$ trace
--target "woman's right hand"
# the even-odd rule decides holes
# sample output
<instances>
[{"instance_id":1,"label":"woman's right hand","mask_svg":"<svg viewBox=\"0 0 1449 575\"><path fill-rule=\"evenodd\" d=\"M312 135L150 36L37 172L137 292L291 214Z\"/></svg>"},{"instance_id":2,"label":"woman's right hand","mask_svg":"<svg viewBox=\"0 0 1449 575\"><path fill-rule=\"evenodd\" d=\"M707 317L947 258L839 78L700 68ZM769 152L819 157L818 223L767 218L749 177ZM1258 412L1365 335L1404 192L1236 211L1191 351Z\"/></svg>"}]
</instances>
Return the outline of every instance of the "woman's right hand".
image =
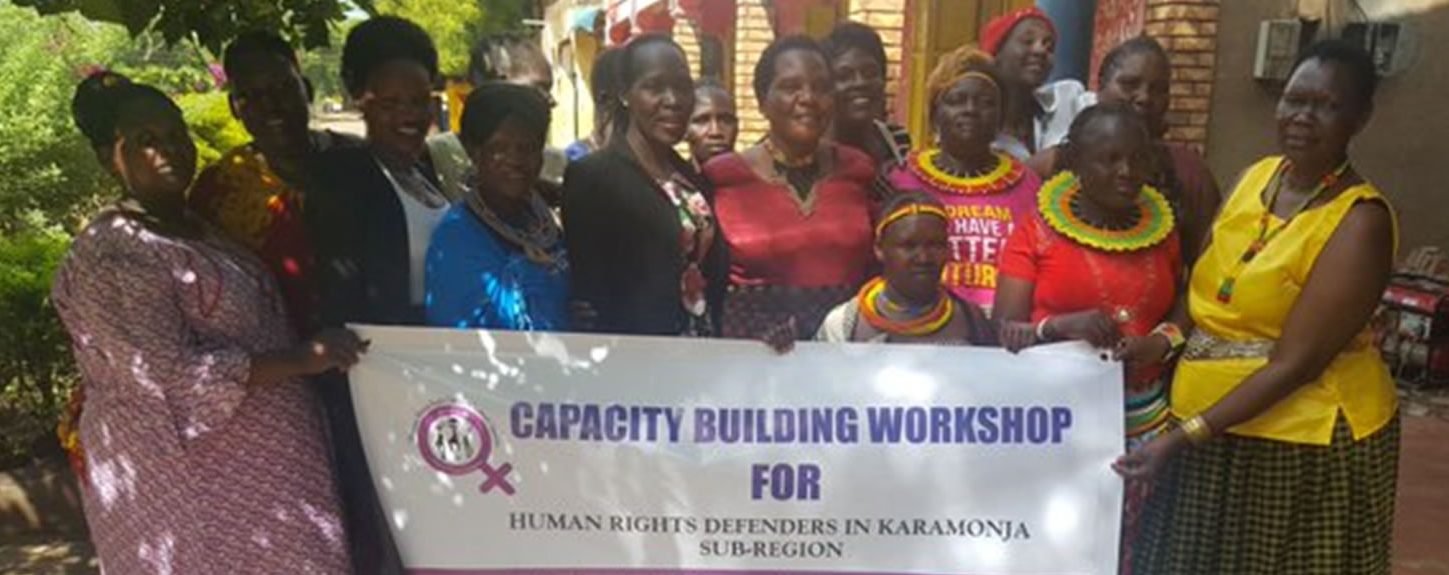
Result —
<instances>
[{"instance_id":1,"label":"woman's right hand","mask_svg":"<svg viewBox=\"0 0 1449 575\"><path fill-rule=\"evenodd\" d=\"M1121 334L1116 323L1099 309L1060 315L1052 317L1047 327L1048 332L1060 339L1085 341L1098 348L1112 348L1121 338Z\"/></svg>"},{"instance_id":2,"label":"woman's right hand","mask_svg":"<svg viewBox=\"0 0 1449 575\"><path fill-rule=\"evenodd\" d=\"M999 326L999 339L1003 348L1012 353L1017 353L1026 348L1036 344L1037 342L1035 325L1028 322L1006 321Z\"/></svg>"},{"instance_id":3,"label":"woman's right hand","mask_svg":"<svg viewBox=\"0 0 1449 575\"><path fill-rule=\"evenodd\" d=\"M366 352L370 342L362 340L353 331L343 328L329 328L318 333L298 349L299 367L301 372L306 375L316 375L335 369L344 371L357 363L361 354Z\"/></svg>"}]
</instances>

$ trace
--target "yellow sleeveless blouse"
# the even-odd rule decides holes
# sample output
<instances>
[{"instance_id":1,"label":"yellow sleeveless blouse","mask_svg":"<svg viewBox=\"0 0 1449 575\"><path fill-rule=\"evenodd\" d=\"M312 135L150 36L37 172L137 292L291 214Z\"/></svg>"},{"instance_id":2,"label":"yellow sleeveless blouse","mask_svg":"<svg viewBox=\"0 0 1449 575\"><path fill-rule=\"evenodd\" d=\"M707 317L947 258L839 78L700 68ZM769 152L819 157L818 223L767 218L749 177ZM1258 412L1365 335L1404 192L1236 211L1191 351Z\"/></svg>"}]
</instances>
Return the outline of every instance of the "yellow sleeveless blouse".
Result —
<instances>
[{"instance_id":1,"label":"yellow sleeveless blouse","mask_svg":"<svg viewBox=\"0 0 1449 575\"><path fill-rule=\"evenodd\" d=\"M1234 342L1273 341L1280 339L1286 319L1307 281L1317 257L1348 211L1360 201L1388 201L1368 182L1352 187L1324 205L1303 212L1238 274L1230 304L1216 299L1223 278L1238 269L1240 258L1256 237L1264 211L1264 192L1284 158L1270 157L1255 164L1246 172L1213 225L1211 244L1194 266L1189 285L1189 309L1198 329L1215 338ZM1336 357L1318 379L1303 386L1260 415L1227 431L1234 434L1304 444L1329 445L1338 413L1344 414L1357 440L1373 433L1389 422L1397 410L1395 384L1372 341L1368 326ZM1267 362L1265 357L1181 360L1171 390L1172 412L1184 420L1207 410ZM1284 220L1272 216L1269 226L1282 226ZM1397 223L1395 219L1395 247L1397 251Z\"/></svg>"}]
</instances>

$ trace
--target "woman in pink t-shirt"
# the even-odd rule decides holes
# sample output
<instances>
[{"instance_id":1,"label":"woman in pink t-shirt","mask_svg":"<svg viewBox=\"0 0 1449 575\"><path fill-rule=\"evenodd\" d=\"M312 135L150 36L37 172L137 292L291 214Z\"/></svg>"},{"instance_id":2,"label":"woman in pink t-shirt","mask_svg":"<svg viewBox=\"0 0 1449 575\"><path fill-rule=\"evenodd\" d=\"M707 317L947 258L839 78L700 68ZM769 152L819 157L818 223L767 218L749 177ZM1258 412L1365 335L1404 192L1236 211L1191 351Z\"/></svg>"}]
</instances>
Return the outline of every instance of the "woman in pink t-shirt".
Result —
<instances>
[{"instance_id":1,"label":"woman in pink t-shirt","mask_svg":"<svg viewBox=\"0 0 1449 575\"><path fill-rule=\"evenodd\" d=\"M998 278L997 263L1006 240L1018 222L1033 215L1041 179L1023 164L1006 154L992 151L991 144L1002 126L1004 99L1000 80L994 71L990 57L968 46L954 51L942 59L928 80L932 124L938 137L938 147L910 153L904 164L893 170L888 179L897 190L926 192L940 199L947 209L951 259L941 274L944 286L960 299L988 309L992 305Z\"/></svg>"}]
</instances>

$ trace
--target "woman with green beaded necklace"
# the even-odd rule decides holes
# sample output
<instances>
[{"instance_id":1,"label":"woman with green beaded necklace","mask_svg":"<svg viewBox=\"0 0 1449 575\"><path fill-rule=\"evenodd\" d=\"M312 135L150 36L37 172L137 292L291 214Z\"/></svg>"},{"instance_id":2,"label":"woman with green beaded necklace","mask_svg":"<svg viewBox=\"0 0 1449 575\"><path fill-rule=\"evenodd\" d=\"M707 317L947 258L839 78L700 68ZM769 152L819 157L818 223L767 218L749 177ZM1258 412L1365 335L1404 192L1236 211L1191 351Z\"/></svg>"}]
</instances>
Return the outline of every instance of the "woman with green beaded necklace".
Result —
<instances>
[{"instance_id":1,"label":"woman with green beaded necklace","mask_svg":"<svg viewBox=\"0 0 1449 575\"><path fill-rule=\"evenodd\" d=\"M1112 352L1128 363L1125 382L1127 443L1132 446L1151 439L1165 428L1168 416L1164 377L1170 342L1181 339L1164 320L1175 305L1181 269L1180 248L1172 212L1164 196L1148 185L1151 139L1143 118L1127 105L1114 103L1091 107L1074 120L1062 153L1063 170L1043 185L1038 197L1038 217L1027 220L1013 232L1000 263L1002 279L997 289L994 312L1004 346L1013 351L1035 344L1061 340L1081 340ZM1125 546L1132 542L1138 512L1146 498L1148 482L1128 482L1122 535Z\"/></svg>"}]
</instances>

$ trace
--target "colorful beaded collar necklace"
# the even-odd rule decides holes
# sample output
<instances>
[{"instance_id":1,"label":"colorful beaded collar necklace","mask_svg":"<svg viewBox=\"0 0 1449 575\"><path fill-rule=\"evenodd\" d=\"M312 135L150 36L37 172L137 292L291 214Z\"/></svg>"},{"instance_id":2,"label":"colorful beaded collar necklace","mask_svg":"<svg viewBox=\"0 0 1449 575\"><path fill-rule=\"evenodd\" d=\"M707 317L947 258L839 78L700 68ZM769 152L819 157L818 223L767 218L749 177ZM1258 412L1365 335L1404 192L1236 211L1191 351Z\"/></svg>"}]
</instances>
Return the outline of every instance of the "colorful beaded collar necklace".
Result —
<instances>
[{"instance_id":1,"label":"colorful beaded collar necklace","mask_svg":"<svg viewBox=\"0 0 1449 575\"><path fill-rule=\"evenodd\" d=\"M922 336L936 333L950 323L955 314L956 308L952 298L946 295L944 291L939 292L937 302L920 315L908 320L894 320L887 317L879 310L882 305L888 306L895 310L906 311L889 300L885 293L886 281L881 277L877 277L862 287L857 296L857 304L861 315L873 328L892 335L911 336Z\"/></svg>"},{"instance_id":2,"label":"colorful beaded collar necklace","mask_svg":"<svg viewBox=\"0 0 1449 575\"><path fill-rule=\"evenodd\" d=\"M1273 211L1281 192L1286 174L1291 168L1291 162L1285 159L1280 165L1274 176L1273 187L1259 222L1258 234L1242 255L1233 272L1225 277L1220 285L1216 298L1221 303L1230 303L1237 279L1245 267L1249 264L1266 248L1268 244L1290 225L1294 219L1325 193L1337 185L1349 168L1349 164L1345 162L1321 178L1317 185L1302 202L1297 205L1280 226L1269 230Z\"/></svg>"},{"instance_id":3,"label":"colorful beaded collar necklace","mask_svg":"<svg viewBox=\"0 0 1449 575\"><path fill-rule=\"evenodd\" d=\"M1155 246L1171 235L1176 223L1170 205L1164 196L1154 188L1144 185L1137 203L1138 213L1133 224L1125 229L1108 229L1091 224L1080 217L1073 207L1082 191L1077 176L1070 171L1062 171L1043 185L1039 193L1039 208L1044 220L1053 230L1082 245L1109 252L1131 252Z\"/></svg>"},{"instance_id":4,"label":"colorful beaded collar necklace","mask_svg":"<svg viewBox=\"0 0 1449 575\"><path fill-rule=\"evenodd\" d=\"M993 168L981 174L973 176L966 174L954 173L941 167L938 162L943 153L940 149L932 149L913 155L907 162L908 169L918 177L938 188L958 195L984 195L998 193L1009 189L1021 181L1026 169L1023 164L1002 153L996 153L997 162Z\"/></svg>"}]
</instances>

